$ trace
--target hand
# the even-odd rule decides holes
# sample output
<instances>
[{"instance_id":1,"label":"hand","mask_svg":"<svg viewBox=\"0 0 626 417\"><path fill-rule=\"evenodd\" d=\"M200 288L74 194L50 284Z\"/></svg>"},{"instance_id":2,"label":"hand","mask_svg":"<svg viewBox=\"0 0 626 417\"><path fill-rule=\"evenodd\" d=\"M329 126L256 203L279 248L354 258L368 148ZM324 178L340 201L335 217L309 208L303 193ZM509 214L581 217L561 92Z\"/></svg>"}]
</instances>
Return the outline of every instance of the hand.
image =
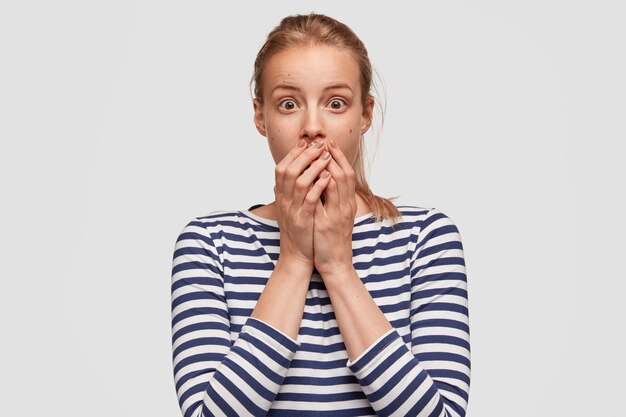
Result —
<instances>
[{"instance_id":1,"label":"hand","mask_svg":"<svg viewBox=\"0 0 626 417\"><path fill-rule=\"evenodd\" d=\"M301 140L277 165L275 171L275 191L277 219L280 231L280 251L279 262L294 262L312 270L314 265L313 239L314 219L317 204L320 200L320 196L330 181L330 175L325 169L331 160L330 155L324 149L323 141L314 141L308 148L305 141Z\"/></svg>"},{"instance_id":2,"label":"hand","mask_svg":"<svg viewBox=\"0 0 626 417\"><path fill-rule=\"evenodd\" d=\"M352 235L357 207L355 187L356 177L354 170L339 147L332 141L329 150L332 157L326 169L330 172L331 176L324 191L324 203L318 200L315 208L313 242L314 263L315 267L323 278L336 274L340 274L353 268L352 259Z\"/></svg>"}]
</instances>

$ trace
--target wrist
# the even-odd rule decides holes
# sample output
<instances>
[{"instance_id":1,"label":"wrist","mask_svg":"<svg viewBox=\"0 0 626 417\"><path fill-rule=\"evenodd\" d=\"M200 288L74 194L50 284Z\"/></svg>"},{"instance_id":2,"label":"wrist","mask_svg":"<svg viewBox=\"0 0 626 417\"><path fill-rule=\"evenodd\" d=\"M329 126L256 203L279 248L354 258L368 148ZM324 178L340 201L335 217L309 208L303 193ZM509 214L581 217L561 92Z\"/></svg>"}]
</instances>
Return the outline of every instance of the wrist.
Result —
<instances>
[{"instance_id":1,"label":"wrist","mask_svg":"<svg viewBox=\"0 0 626 417\"><path fill-rule=\"evenodd\" d=\"M313 272L314 267L313 263L305 259L300 259L294 256L279 256L274 270L277 271L283 272L289 276L294 277L300 277L304 279L309 280Z\"/></svg>"},{"instance_id":2,"label":"wrist","mask_svg":"<svg viewBox=\"0 0 626 417\"><path fill-rule=\"evenodd\" d=\"M330 284L356 278L360 279L352 263L347 264L346 263L340 264L317 267L317 268L325 283Z\"/></svg>"}]
</instances>

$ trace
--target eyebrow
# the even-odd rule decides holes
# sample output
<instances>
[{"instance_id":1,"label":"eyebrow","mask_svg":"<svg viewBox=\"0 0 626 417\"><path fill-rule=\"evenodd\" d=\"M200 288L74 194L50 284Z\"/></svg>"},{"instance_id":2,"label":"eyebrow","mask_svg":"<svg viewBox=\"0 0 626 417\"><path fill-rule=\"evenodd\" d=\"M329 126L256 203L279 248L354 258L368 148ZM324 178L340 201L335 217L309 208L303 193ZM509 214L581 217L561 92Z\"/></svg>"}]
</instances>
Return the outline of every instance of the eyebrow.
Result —
<instances>
[{"instance_id":1,"label":"eyebrow","mask_svg":"<svg viewBox=\"0 0 626 417\"><path fill-rule=\"evenodd\" d=\"M348 89L352 92L352 89L349 84L345 83L335 83L337 84L330 85L324 88L323 92L324 91L335 89ZM276 90L281 89L292 90L297 91L301 91L301 89L295 85L287 84L282 83L284 84L279 84L274 87L272 91L272 93Z\"/></svg>"}]
</instances>

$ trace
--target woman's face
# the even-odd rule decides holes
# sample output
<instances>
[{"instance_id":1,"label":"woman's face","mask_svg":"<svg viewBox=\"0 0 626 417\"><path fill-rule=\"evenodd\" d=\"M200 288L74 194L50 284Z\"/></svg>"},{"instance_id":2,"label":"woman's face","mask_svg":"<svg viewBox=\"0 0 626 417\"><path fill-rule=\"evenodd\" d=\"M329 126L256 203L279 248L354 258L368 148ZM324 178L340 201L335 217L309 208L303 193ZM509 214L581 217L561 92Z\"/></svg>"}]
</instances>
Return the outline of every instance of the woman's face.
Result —
<instances>
[{"instance_id":1,"label":"woman's face","mask_svg":"<svg viewBox=\"0 0 626 417\"><path fill-rule=\"evenodd\" d=\"M263 105L255 98L253 102L255 112L254 121L259 132L266 137L274 160L277 164L302 138L307 141L322 140L327 145L333 139L349 160L354 162L360 137L370 128L373 103L373 98L369 95L366 108L362 107L359 66L356 61L347 53L333 46L303 46L288 49L275 54L268 61L263 73Z\"/></svg>"}]
</instances>

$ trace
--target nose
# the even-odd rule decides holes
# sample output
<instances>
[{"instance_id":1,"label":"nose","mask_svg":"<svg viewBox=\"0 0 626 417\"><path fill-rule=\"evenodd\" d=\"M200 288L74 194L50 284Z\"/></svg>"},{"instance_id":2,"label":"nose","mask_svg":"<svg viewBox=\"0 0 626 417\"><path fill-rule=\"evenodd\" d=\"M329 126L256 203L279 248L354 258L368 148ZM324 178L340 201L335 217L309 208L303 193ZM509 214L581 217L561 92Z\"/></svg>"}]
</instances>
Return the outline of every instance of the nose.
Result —
<instances>
[{"instance_id":1,"label":"nose","mask_svg":"<svg viewBox=\"0 0 626 417\"><path fill-rule=\"evenodd\" d=\"M311 108L304 112L304 119L302 122L300 137L309 141L313 141L316 139L324 139L326 135L324 123L318 109L314 108Z\"/></svg>"}]
</instances>

